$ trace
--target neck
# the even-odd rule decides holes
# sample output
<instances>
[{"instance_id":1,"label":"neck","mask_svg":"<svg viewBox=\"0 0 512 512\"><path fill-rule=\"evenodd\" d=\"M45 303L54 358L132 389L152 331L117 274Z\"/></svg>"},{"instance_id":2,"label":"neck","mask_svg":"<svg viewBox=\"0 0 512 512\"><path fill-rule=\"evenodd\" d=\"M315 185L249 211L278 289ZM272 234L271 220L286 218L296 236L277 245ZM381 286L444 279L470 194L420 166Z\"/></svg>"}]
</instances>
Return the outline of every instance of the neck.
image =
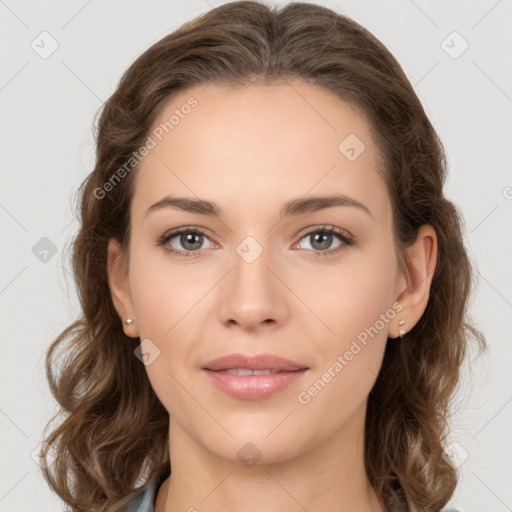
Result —
<instances>
[{"instance_id":1,"label":"neck","mask_svg":"<svg viewBox=\"0 0 512 512\"><path fill-rule=\"evenodd\" d=\"M313 446L292 458L278 461L261 458L257 463L251 466L242 464L239 460L230 460L218 456L199 444L171 418L169 432L172 473L160 488L154 512L237 510L250 510L254 512L279 512L283 510L317 512L328 510L334 512L383 512L384 508L367 478L364 465L364 413L363 420L345 426L319 445Z\"/></svg>"}]
</instances>

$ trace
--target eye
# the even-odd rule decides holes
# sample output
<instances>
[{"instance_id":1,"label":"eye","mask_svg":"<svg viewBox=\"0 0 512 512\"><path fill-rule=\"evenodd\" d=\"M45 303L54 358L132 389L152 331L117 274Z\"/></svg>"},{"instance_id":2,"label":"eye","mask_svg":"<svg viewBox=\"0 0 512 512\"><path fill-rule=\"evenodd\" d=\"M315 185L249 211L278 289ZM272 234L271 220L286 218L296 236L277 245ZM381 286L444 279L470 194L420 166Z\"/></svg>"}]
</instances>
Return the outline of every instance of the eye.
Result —
<instances>
[{"instance_id":1,"label":"eye","mask_svg":"<svg viewBox=\"0 0 512 512\"><path fill-rule=\"evenodd\" d=\"M209 240L205 232L198 228L184 227L175 230L162 236L157 244L163 246L166 250L179 257L187 257L194 256L202 252L201 245L205 238ZM176 237L176 243L180 245L184 250L177 248L171 243L170 248L168 243L175 239Z\"/></svg>"},{"instance_id":2,"label":"eye","mask_svg":"<svg viewBox=\"0 0 512 512\"><path fill-rule=\"evenodd\" d=\"M353 240L345 231L333 226L322 226L309 229L301 238L301 240L310 240L310 245L314 255L317 256L329 256L342 250L347 246L353 245ZM333 249L327 250L332 244L334 238L338 238L340 241L339 245ZM298 247L297 243L292 247Z\"/></svg>"},{"instance_id":3,"label":"eye","mask_svg":"<svg viewBox=\"0 0 512 512\"><path fill-rule=\"evenodd\" d=\"M163 246L165 250L178 257L189 257L201 254L205 248L201 247L205 239L210 240L206 234L201 228L187 227L179 228L163 235L157 242L158 246ZM300 240L310 240L312 246L309 250L313 252L314 256L329 256L339 252L347 246L353 245L353 240L345 231L333 226L321 226L311 228L303 235ZM331 246L335 237L341 242L333 249L326 250ZM300 244L295 244L292 248L296 248ZM173 244L173 239L176 239ZM182 247L175 247L179 245Z\"/></svg>"}]
</instances>

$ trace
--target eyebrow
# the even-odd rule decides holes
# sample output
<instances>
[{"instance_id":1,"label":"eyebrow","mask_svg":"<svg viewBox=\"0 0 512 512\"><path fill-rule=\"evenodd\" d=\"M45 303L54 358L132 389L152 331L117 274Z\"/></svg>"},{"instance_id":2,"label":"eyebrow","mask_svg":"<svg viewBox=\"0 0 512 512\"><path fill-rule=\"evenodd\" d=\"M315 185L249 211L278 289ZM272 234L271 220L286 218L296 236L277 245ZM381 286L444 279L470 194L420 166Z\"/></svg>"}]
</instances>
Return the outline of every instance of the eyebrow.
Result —
<instances>
[{"instance_id":1,"label":"eyebrow","mask_svg":"<svg viewBox=\"0 0 512 512\"><path fill-rule=\"evenodd\" d=\"M284 204L280 213L281 217L292 216L296 216L334 207L345 206L355 207L367 213L373 218L372 214L368 207L356 200L341 194L336 195L324 196L310 196L306 198L300 198L289 201ZM166 208L172 207L176 207L186 212L212 216L219 218L223 216L223 211L215 203L205 200L200 200L188 197L180 197L166 196L149 207L145 212L145 216L152 212Z\"/></svg>"}]
</instances>

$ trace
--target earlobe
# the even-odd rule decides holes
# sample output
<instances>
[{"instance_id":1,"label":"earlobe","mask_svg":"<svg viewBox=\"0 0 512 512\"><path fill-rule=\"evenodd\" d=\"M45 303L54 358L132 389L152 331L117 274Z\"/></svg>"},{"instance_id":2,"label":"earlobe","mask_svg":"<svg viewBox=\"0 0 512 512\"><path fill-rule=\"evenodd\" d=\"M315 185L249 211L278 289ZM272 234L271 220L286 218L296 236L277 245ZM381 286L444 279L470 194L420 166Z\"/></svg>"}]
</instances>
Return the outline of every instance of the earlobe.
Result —
<instances>
[{"instance_id":1,"label":"earlobe","mask_svg":"<svg viewBox=\"0 0 512 512\"><path fill-rule=\"evenodd\" d=\"M407 273L406 280L407 284L406 289L401 292L399 296L399 301L402 306L400 314L396 316L396 326L393 330L397 333L388 337L392 338L401 337L412 329L422 316L427 306L430 293L430 287L437 263L437 238L435 230L431 225L424 225L419 228L417 238L413 245L407 249Z\"/></svg>"},{"instance_id":2,"label":"earlobe","mask_svg":"<svg viewBox=\"0 0 512 512\"><path fill-rule=\"evenodd\" d=\"M117 240L111 239L108 245L107 268L109 286L113 303L116 310L122 321L124 331L126 335L135 338L139 336L138 330L134 318L134 312L129 285L128 275L126 271L124 263L124 254ZM133 320L127 322L127 318Z\"/></svg>"}]
</instances>

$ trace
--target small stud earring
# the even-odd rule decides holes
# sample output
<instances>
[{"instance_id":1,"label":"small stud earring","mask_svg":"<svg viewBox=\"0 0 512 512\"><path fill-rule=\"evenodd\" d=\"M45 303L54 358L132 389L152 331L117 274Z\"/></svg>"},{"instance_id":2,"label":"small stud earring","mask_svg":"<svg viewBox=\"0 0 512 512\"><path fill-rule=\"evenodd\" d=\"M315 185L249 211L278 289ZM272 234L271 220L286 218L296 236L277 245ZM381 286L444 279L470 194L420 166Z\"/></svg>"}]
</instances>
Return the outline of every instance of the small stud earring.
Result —
<instances>
[{"instance_id":1,"label":"small stud earring","mask_svg":"<svg viewBox=\"0 0 512 512\"><path fill-rule=\"evenodd\" d=\"M399 330L400 332L400 338L403 338L404 334L406 334L406 332L401 329L401 325L402 327L405 323L405 321L403 319L399 321L398 324L400 328Z\"/></svg>"},{"instance_id":2,"label":"small stud earring","mask_svg":"<svg viewBox=\"0 0 512 512\"><path fill-rule=\"evenodd\" d=\"M128 325L134 324L132 323L134 322L133 319L129 318L127 319L126 319L124 323Z\"/></svg>"}]
</instances>

